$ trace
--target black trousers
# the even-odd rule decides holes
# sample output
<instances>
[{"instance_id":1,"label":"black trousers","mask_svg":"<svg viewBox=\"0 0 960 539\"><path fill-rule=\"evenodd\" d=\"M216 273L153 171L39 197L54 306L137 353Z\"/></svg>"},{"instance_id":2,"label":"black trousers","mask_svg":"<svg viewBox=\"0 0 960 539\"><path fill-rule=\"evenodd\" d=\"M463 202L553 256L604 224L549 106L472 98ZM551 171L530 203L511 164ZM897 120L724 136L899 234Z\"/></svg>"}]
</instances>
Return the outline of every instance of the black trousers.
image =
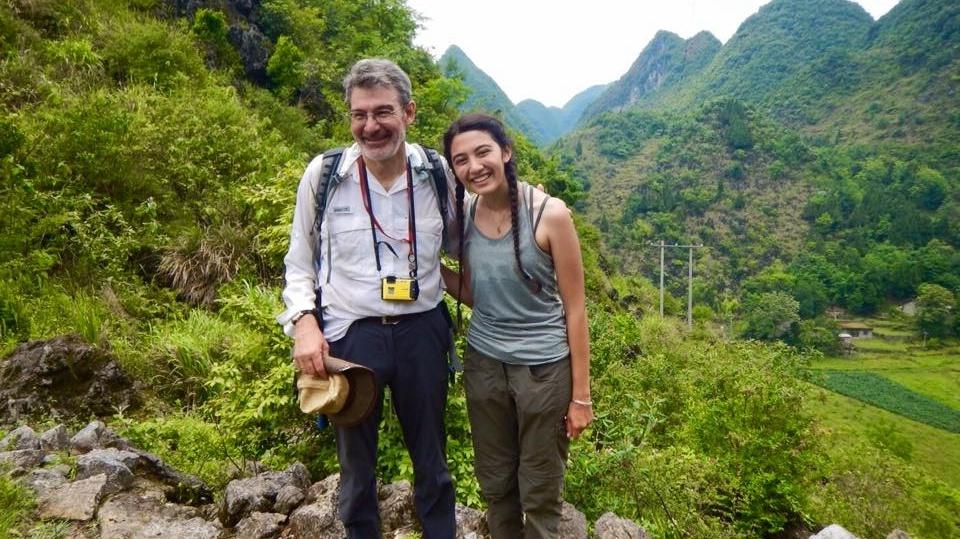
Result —
<instances>
[{"instance_id":1,"label":"black trousers","mask_svg":"<svg viewBox=\"0 0 960 539\"><path fill-rule=\"evenodd\" d=\"M452 539L455 535L455 495L446 460L446 436L444 422L448 377L446 355L450 342L449 326L441 306L420 315L404 319L395 324L384 324L378 319L362 319L353 323L344 337L330 344L331 355L372 368L377 376L380 394L374 413L362 424L348 428L336 428L337 448L341 474L341 491L339 501L339 514L349 538L368 539L381 537L375 472L376 468L379 423L381 419L384 387L390 387L392 400L414 468L414 501L425 539Z\"/></svg>"}]
</instances>

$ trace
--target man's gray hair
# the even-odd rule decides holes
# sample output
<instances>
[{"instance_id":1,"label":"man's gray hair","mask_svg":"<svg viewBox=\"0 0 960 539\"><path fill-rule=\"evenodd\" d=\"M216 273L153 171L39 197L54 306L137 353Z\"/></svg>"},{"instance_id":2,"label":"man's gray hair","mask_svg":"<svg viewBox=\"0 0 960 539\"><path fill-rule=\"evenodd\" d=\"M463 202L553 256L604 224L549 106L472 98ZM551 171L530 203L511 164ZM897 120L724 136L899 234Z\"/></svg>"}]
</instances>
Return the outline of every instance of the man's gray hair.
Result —
<instances>
[{"instance_id":1,"label":"man's gray hair","mask_svg":"<svg viewBox=\"0 0 960 539\"><path fill-rule=\"evenodd\" d=\"M392 61L384 59L374 58L361 60L355 63L343 81L346 103L350 103L351 93L354 88L361 88L370 89L378 86L396 90L402 106L408 104L412 98L411 82L406 73Z\"/></svg>"}]
</instances>

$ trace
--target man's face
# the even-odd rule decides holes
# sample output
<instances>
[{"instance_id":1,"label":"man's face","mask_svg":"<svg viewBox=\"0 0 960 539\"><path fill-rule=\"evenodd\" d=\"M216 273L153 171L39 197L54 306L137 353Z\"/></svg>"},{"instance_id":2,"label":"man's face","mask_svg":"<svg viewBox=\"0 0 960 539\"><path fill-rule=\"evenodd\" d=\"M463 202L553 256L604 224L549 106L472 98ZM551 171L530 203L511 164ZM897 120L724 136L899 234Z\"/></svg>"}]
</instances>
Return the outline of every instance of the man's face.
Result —
<instances>
[{"instance_id":1,"label":"man's face","mask_svg":"<svg viewBox=\"0 0 960 539\"><path fill-rule=\"evenodd\" d=\"M396 89L377 86L372 88L353 88L350 98L350 121L352 135L360 147L364 159L371 161L386 161L401 153L406 134L406 128L414 121L416 108L414 101L402 106Z\"/></svg>"}]
</instances>

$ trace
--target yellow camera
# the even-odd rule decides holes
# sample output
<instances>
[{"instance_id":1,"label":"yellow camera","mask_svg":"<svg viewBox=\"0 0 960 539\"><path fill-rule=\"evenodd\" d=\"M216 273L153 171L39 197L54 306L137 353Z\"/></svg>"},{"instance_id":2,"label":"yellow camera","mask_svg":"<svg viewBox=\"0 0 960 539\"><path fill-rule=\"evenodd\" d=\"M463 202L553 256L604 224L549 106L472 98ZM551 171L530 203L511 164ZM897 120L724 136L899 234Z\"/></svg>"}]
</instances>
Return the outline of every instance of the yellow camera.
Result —
<instances>
[{"instance_id":1,"label":"yellow camera","mask_svg":"<svg viewBox=\"0 0 960 539\"><path fill-rule=\"evenodd\" d=\"M381 296L383 300L392 301L414 301L418 298L419 292L419 287L416 279L408 278L398 278L394 276L383 277L381 284Z\"/></svg>"}]
</instances>

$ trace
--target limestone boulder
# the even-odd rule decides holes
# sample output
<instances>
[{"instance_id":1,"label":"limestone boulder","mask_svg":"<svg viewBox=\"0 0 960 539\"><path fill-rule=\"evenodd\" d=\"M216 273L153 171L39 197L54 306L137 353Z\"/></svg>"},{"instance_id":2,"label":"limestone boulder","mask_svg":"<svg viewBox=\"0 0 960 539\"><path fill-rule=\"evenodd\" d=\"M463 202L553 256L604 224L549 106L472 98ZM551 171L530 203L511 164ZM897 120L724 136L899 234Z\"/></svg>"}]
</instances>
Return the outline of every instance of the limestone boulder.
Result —
<instances>
[{"instance_id":1,"label":"limestone boulder","mask_svg":"<svg viewBox=\"0 0 960 539\"><path fill-rule=\"evenodd\" d=\"M15 424L34 417L56 418L75 420L95 416L101 417L111 415L119 408L136 408L141 405L140 388L123 370L109 353L86 343L78 335L67 335L48 340L30 342L20 345L0 365L0 403L6 403L7 413L0 413L0 424Z\"/></svg>"}]
</instances>

